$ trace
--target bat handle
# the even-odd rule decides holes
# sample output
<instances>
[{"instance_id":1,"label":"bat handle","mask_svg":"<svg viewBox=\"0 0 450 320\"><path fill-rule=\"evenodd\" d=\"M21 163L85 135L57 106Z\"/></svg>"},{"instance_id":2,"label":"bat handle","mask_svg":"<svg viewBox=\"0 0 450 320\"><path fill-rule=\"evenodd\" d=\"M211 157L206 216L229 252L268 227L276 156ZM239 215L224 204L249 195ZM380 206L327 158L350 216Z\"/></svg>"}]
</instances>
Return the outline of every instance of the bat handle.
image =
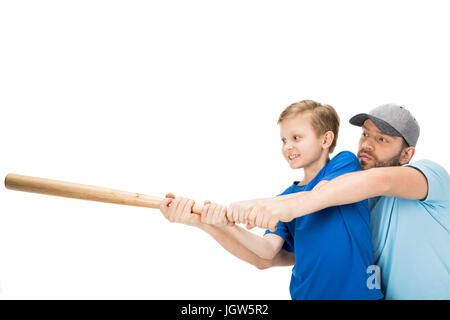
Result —
<instances>
[{"instance_id":1,"label":"bat handle","mask_svg":"<svg viewBox=\"0 0 450 320\"><path fill-rule=\"evenodd\" d=\"M192 213L200 215L202 214L203 206L199 204L198 204L195 202L192 208L191 213ZM171 205L172 204L167 205L170 207Z\"/></svg>"},{"instance_id":2,"label":"bat handle","mask_svg":"<svg viewBox=\"0 0 450 320\"><path fill-rule=\"evenodd\" d=\"M192 213L198 214L200 215L202 214L203 206L200 204L194 203L194 205L192 209Z\"/></svg>"}]
</instances>

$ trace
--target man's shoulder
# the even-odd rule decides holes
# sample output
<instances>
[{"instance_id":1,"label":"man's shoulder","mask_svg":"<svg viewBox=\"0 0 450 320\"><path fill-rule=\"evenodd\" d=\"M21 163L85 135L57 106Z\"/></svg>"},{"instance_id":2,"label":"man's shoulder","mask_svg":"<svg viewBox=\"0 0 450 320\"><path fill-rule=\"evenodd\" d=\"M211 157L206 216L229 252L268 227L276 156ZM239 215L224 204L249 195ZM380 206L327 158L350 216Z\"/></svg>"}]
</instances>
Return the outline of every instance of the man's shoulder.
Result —
<instances>
[{"instance_id":1,"label":"man's shoulder","mask_svg":"<svg viewBox=\"0 0 450 320\"><path fill-rule=\"evenodd\" d=\"M431 170L437 173L448 176L448 173L446 169L441 165L431 160L427 159L422 159L403 165L406 166L413 167L418 169L420 170L421 168Z\"/></svg>"},{"instance_id":2,"label":"man's shoulder","mask_svg":"<svg viewBox=\"0 0 450 320\"><path fill-rule=\"evenodd\" d=\"M404 206L410 207L416 205L423 208L423 204L434 204L439 203L439 205L450 203L448 197L448 193L450 190L450 176L444 167L431 160L424 159L403 165L400 167L391 167L391 169L396 170L406 167L414 168L424 176L427 190L426 197L419 199L411 199L406 197L392 196L381 196L369 199L369 207L371 211L376 208L386 210L386 207L393 207L400 208ZM417 190L417 186L405 178L403 178L407 181L406 185L410 188Z\"/></svg>"},{"instance_id":3,"label":"man's shoulder","mask_svg":"<svg viewBox=\"0 0 450 320\"><path fill-rule=\"evenodd\" d=\"M403 166L415 168L420 171L424 175L427 180L427 183L437 184L442 185L441 188L450 189L450 177L447 171L444 167L437 163L433 161L426 159L422 159L405 165Z\"/></svg>"},{"instance_id":4,"label":"man's shoulder","mask_svg":"<svg viewBox=\"0 0 450 320\"><path fill-rule=\"evenodd\" d=\"M448 195L448 192L450 192L450 177L448 173L444 167L433 161L425 159L414 162L406 165L407 166L414 168L420 171L425 177L427 182L428 192L426 199L423 200L428 203L444 203L449 204L450 202Z\"/></svg>"}]
</instances>

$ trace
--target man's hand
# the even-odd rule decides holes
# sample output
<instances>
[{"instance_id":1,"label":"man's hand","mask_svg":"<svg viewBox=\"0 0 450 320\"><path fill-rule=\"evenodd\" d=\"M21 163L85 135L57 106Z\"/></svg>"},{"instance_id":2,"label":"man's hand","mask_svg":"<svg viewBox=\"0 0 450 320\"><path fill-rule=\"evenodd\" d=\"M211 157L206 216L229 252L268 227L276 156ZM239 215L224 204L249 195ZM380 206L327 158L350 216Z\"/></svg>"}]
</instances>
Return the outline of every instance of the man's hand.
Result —
<instances>
[{"instance_id":1,"label":"man's hand","mask_svg":"<svg viewBox=\"0 0 450 320\"><path fill-rule=\"evenodd\" d=\"M237 223L246 223L248 229L256 226L257 227L268 229L272 231L276 230L279 221L288 222L292 220L294 212L291 209L288 201L277 198L267 198L263 199L251 200L232 203L228 208L227 217L229 221L233 221Z\"/></svg>"},{"instance_id":2,"label":"man's hand","mask_svg":"<svg viewBox=\"0 0 450 320\"><path fill-rule=\"evenodd\" d=\"M227 218L230 223L247 223L247 220L248 216L253 208L254 208L256 204L265 199L257 199L253 200L249 200L236 202L232 202L227 209Z\"/></svg>"},{"instance_id":3,"label":"man's hand","mask_svg":"<svg viewBox=\"0 0 450 320\"><path fill-rule=\"evenodd\" d=\"M276 231L278 222L280 221L285 222L290 222L293 218L293 213L290 207L288 206L289 202L287 201L275 198L270 198L259 202L253 207L251 211L247 217L246 223L249 225L271 230L272 232Z\"/></svg>"}]
</instances>

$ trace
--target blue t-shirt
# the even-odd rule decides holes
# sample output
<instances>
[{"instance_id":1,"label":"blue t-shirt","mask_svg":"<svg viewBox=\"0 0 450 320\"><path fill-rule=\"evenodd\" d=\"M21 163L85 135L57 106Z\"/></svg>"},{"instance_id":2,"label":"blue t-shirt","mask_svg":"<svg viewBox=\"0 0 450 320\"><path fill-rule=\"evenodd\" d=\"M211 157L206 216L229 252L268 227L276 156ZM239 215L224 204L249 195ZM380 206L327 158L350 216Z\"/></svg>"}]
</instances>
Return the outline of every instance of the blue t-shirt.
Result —
<instances>
[{"instance_id":1,"label":"blue t-shirt","mask_svg":"<svg viewBox=\"0 0 450 320\"><path fill-rule=\"evenodd\" d=\"M374 261L381 269L381 284L386 299L450 299L450 177L444 168L429 160L422 160L406 165L417 169L423 173L428 182L428 193L425 200L411 200L392 197L378 197L369 199L369 206L371 210L371 228L373 237Z\"/></svg>"},{"instance_id":2,"label":"blue t-shirt","mask_svg":"<svg viewBox=\"0 0 450 320\"><path fill-rule=\"evenodd\" d=\"M368 202L364 201L341 206L330 207L293 220L287 223L279 222L275 232L266 231L266 233L274 233L286 240L282 248L295 254L296 262L292 270L290 292L292 299L380 299L384 296L376 286L368 285L368 280L372 274L373 263ZM361 167L356 156L350 152L345 151L338 154L326 164L310 183L305 186L298 186L296 181L280 195L312 190L321 180L329 180L346 173L361 170Z\"/></svg>"}]
</instances>

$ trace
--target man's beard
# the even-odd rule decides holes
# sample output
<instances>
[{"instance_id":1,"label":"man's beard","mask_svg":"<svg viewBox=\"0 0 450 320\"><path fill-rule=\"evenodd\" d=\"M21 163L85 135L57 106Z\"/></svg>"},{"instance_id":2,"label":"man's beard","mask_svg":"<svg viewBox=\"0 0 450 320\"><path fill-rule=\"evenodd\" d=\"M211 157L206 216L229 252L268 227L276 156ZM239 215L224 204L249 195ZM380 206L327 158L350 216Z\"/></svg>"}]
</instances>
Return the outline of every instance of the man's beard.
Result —
<instances>
[{"instance_id":1,"label":"man's beard","mask_svg":"<svg viewBox=\"0 0 450 320\"><path fill-rule=\"evenodd\" d=\"M379 159L369 152L365 150L360 150L358 153L358 158L362 152L366 154L372 158L374 162L373 166L371 166L371 168L380 167L397 166L401 166L400 165L401 151L399 154L392 158L384 161L380 161ZM361 160L360 161L361 166L363 166L363 164Z\"/></svg>"}]
</instances>

